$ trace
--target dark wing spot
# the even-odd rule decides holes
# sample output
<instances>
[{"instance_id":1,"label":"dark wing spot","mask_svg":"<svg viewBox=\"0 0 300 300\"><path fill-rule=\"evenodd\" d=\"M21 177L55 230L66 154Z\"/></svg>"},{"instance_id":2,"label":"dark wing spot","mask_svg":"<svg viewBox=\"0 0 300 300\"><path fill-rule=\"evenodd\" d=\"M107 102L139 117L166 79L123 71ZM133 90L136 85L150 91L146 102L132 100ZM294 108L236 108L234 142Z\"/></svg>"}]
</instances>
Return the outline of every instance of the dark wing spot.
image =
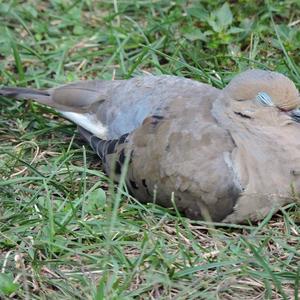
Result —
<instances>
[{"instance_id":1,"label":"dark wing spot","mask_svg":"<svg viewBox=\"0 0 300 300\"><path fill-rule=\"evenodd\" d=\"M111 154L115 152L115 147L118 142L118 141L116 138L115 140L111 140L107 142L108 144L107 150L107 154Z\"/></svg>"},{"instance_id":2,"label":"dark wing spot","mask_svg":"<svg viewBox=\"0 0 300 300\"><path fill-rule=\"evenodd\" d=\"M120 175L121 173L122 165L117 161L115 161L115 174Z\"/></svg>"},{"instance_id":3,"label":"dark wing spot","mask_svg":"<svg viewBox=\"0 0 300 300\"><path fill-rule=\"evenodd\" d=\"M151 196L150 192L149 191L148 186L146 182L146 179L142 179L142 184L145 188L146 191L149 196Z\"/></svg>"},{"instance_id":4,"label":"dark wing spot","mask_svg":"<svg viewBox=\"0 0 300 300\"><path fill-rule=\"evenodd\" d=\"M131 150L130 154L129 163L130 165L132 162L133 158L134 150Z\"/></svg>"},{"instance_id":5,"label":"dark wing spot","mask_svg":"<svg viewBox=\"0 0 300 300\"><path fill-rule=\"evenodd\" d=\"M162 116L154 115L152 116L151 117L151 125L154 127L156 127L163 118Z\"/></svg>"},{"instance_id":6,"label":"dark wing spot","mask_svg":"<svg viewBox=\"0 0 300 300\"><path fill-rule=\"evenodd\" d=\"M148 187L146 183L146 179L142 179L142 183L145 188L147 188Z\"/></svg>"},{"instance_id":7,"label":"dark wing spot","mask_svg":"<svg viewBox=\"0 0 300 300\"><path fill-rule=\"evenodd\" d=\"M129 180L130 184L132 187L132 188L137 189L138 189L138 186L135 181Z\"/></svg>"},{"instance_id":8,"label":"dark wing spot","mask_svg":"<svg viewBox=\"0 0 300 300\"><path fill-rule=\"evenodd\" d=\"M151 131L157 127L157 126L164 118L163 116L155 115L151 115L153 116L146 117L143 121L142 126L145 126Z\"/></svg>"},{"instance_id":9,"label":"dark wing spot","mask_svg":"<svg viewBox=\"0 0 300 300\"><path fill-rule=\"evenodd\" d=\"M118 139L118 144L123 144L126 140L129 134L128 133L123 135Z\"/></svg>"},{"instance_id":10,"label":"dark wing spot","mask_svg":"<svg viewBox=\"0 0 300 300\"><path fill-rule=\"evenodd\" d=\"M122 164L124 164L125 160L126 156L125 158L125 151L126 150L122 149L119 156L119 162Z\"/></svg>"},{"instance_id":11,"label":"dark wing spot","mask_svg":"<svg viewBox=\"0 0 300 300\"><path fill-rule=\"evenodd\" d=\"M157 115L156 115L154 115L151 117L159 120L161 120L165 117Z\"/></svg>"}]
</instances>

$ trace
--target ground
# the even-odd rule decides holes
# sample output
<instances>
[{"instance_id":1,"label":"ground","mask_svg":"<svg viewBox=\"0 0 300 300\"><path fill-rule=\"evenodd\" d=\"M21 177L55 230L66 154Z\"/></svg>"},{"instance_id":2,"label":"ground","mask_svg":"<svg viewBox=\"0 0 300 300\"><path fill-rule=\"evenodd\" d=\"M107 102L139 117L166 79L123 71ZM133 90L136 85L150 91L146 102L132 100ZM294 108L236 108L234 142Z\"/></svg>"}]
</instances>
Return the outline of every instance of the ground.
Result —
<instances>
[{"instance_id":1,"label":"ground","mask_svg":"<svg viewBox=\"0 0 300 300\"><path fill-rule=\"evenodd\" d=\"M153 205L142 205L128 195L122 185L115 186L104 176L97 158L79 138L74 125L64 120L53 110L31 102L23 102L0 98L0 299L298 299L300 287L300 212L298 203L287 206L274 216L255 224L223 226L188 220L172 211ZM219 0L189 1L129 1L54 0L46 1L0 1L0 85L44 88L80 79L105 79L126 78L147 73L158 74L173 74L191 78L222 88L236 73L252 67L282 72L289 77L300 87L300 5L298 0L275 1L252 1L244 0L224 2Z\"/></svg>"}]
</instances>

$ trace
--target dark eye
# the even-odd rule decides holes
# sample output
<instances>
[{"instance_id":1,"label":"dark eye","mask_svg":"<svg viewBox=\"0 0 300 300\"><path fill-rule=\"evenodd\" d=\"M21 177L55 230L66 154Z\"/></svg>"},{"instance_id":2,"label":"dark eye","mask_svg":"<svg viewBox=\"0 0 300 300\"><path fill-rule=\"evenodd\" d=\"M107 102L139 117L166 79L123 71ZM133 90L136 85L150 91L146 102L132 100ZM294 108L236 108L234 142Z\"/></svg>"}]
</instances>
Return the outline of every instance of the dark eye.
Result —
<instances>
[{"instance_id":1,"label":"dark eye","mask_svg":"<svg viewBox=\"0 0 300 300\"><path fill-rule=\"evenodd\" d=\"M291 111L291 116L295 121L300 123L300 107L297 108Z\"/></svg>"},{"instance_id":2,"label":"dark eye","mask_svg":"<svg viewBox=\"0 0 300 300\"><path fill-rule=\"evenodd\" d=\"M261 104L264 106L274 107L275 106L273 102L272 101L271 95L270 97L266 92L259 92L256 97L256 100Z\"/></svg>"}]
</instances>

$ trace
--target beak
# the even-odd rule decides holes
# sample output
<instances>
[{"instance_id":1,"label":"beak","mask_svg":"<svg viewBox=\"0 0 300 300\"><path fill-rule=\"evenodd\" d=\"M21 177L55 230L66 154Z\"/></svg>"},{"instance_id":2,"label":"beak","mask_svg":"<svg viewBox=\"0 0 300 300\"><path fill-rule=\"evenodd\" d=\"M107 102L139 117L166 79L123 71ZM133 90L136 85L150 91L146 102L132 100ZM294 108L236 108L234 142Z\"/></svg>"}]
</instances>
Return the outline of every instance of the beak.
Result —
<instances>
[{"instance_id":1,"label":"beak","mask_svg":"<svg viewBox=\"0 0 300 300\"><path fill-rule=\"evenodd\" d=\"M300 108L298 108L293 110L292 110L290 114L291 118L295 121L300 123Z\"/></svg>"}]
</instances>

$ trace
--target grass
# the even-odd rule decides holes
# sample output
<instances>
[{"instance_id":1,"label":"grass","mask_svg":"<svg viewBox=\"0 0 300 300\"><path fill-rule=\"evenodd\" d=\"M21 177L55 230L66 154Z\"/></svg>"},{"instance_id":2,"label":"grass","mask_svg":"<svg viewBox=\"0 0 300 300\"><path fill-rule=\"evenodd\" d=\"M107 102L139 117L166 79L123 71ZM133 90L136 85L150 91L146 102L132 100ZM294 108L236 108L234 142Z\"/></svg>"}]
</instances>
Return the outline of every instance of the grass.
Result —
<instances>
[{"instance_id":1,"label":"grass","mask_svg":"<svg viewBox=\"0 0 300 300\"><path fill-rule=\"evenodd\" d=\"M300 248L299 207L295 204L287 206L279 213L257 224L220 226L186 219L169 210L153 205L142 205L128 195L122 184L115 186L103 174L99 160L80 140L73 125L63 119L51 109L29 102L22 102L0 98L0 142L0 298L7 299L252 299L300 299ZM233 1L223 5L224 1L146 1L34 0L26 1L0 1L0 80L3 85L16 85L43 88L80 79L103 78L128 78L146 73L178 75L196 79L221 88L238 72L253 67L279 71L290 77L300 88L300 12L299 1Z\"/></svg>"}]
</instances>

